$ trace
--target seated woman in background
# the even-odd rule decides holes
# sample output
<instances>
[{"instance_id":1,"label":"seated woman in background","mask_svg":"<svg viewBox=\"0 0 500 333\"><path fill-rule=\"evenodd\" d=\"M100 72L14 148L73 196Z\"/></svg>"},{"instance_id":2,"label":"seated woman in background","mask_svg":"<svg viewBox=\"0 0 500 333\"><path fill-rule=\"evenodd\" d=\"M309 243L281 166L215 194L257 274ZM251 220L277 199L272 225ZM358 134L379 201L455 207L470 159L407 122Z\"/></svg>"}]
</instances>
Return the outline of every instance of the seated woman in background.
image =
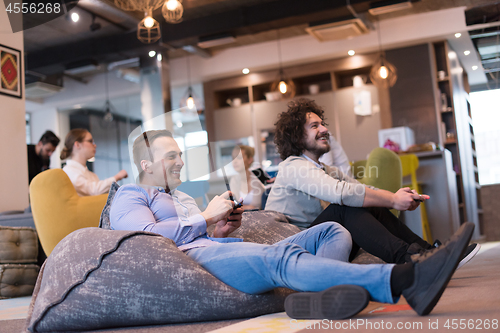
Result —
<instances>
[{"instance_id":1,"label":"seated woman in background","mask_svg":"<svg viewBox=\"0 0 500 333\"><path fill-rule=\"evenodd\" d=\"M233 166L238 174L232 177L230 181L230 188L236 199L243 198L243 204L242 208L245 210L257 209L261 209L262 201L262 196L265 190L264 186L260 180L249 169L255 159L253 157L255 152L254 148L246 145L237 145L233 151Z\"/></svg>"},{"instance_id":2,"label":"seated woman in background","mask_svg":"<svg viewBox=\"0 0 500 333\"><path fill-rule=\"evenodd\" d=\"M62 170L67 173L77 192L81 196L99 195L108 192L110 187L113 182L118 181L129 176L125 170L119 171L115 176L103 180L99 180L98 176L87 168L86 161L95 156L96 146L94 141L90 132L84 129L73 129L66 135L65 144L60 156L61 160L67 159L66 164Z\"/></svg>"}]
</instances>

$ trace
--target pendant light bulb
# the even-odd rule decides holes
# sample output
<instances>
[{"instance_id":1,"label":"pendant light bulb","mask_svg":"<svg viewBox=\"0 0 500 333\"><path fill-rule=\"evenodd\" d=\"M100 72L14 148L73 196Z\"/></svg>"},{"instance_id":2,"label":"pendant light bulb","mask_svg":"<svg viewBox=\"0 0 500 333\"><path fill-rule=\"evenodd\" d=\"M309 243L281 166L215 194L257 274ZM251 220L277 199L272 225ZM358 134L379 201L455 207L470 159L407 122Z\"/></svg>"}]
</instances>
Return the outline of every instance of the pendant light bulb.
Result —
<instances>
[{"instance_id":1,"label":"pendant light bulb","mask_svg":"<svg viewBox=\"0 0 500 333\"><path fill-rule=\"evenodd\" d=\"M166 4L167 9L171 11L174 11L178 6L178 1L176 0L168 0Z\"/></svg>"},{"instance_id":2,"label":"pendant light bulb","mask_svg":"<svg viewBox=\"0 0 500 333\"><path fill-rule=\"evenodd\" d=\"M379 74L382 79L387 79L388 75L388 71L386 67L385 66L381 66L379 70Z\"/></svg>"},{"instance_id":3,"label":"pendant light bulb","mask_svg":"<svg viewBox=\"0 0 500 333\"><path fill-rule=\"evenodd\" d=\"M193 109L195 104L194 99L191 95L187 98L186 102L186 106L190 109Z\"/></svg>"},{"instance_id":4,"label":"pendant light bulb","mask_svg":"<svg viewBox=\"0 0 500 333\"><path fill-rule=\"evenodd\" d=\"M286 94L287 90L287 85L284 80L280 81L279 86L279 90L282 94Z\"/></svg>"},{"instance_id":5,"label":"pendant light bulb","mask_svg":"<svg viewBox=\"0 0 500 333\"><path fill-rule=\"evenodd\" d=\"M154 26L155 22L155 21L151 16L147 16L144 20L144 26L147 28L152 28Z\"/></svg>"}]
</instances>

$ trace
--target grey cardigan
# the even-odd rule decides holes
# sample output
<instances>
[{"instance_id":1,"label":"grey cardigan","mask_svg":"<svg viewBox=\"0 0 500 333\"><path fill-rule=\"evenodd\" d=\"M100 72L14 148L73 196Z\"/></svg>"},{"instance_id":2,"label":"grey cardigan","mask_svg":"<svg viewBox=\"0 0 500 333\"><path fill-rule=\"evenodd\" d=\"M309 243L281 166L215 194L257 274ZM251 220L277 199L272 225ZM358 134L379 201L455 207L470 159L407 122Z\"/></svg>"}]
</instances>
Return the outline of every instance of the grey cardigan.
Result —
<instances>
[{"instance_id":1,"label":"grey cardigan","mask_svg":"<svg viewBox=\"0 0 500 333\"><path fill-rule=\"evenodd\" d=\"M309 226L323 210L321 204L321 200L331 203L356 207L360 207L363 205L365 193L365 186L354 179L341 172L338 168L322 164L324 170L303 156L290 156L284 161L280 163L277 176L269 195L265 209L280 212L286 215L290 222L301 228L305 228Z\"/></svg>"}]
</instances>

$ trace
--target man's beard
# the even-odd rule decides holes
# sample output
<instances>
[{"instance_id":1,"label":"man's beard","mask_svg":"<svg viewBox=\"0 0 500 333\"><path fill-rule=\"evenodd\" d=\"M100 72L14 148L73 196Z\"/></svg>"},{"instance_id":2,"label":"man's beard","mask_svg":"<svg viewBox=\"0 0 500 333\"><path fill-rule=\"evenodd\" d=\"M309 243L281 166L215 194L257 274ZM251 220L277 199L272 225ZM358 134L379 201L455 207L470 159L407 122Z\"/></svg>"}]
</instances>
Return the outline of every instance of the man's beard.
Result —
<instances>
[{"instance_id":1,"label":"man's beard","mask_svg":"<svg viewBox=\"0 0 500 333\"><path fill-rule=\"evenodd\" d=\"M306 142L306 150L318 156L320 156L330 151L331 148L328 141L327 142L327 146L325 146L323 147L318 145L317 140L322 137L326 137L327 141L329 137L328 135L322 135L324 136L319 136L315 138L315 140L313 144Z\"/></svg>"}]
</instances>

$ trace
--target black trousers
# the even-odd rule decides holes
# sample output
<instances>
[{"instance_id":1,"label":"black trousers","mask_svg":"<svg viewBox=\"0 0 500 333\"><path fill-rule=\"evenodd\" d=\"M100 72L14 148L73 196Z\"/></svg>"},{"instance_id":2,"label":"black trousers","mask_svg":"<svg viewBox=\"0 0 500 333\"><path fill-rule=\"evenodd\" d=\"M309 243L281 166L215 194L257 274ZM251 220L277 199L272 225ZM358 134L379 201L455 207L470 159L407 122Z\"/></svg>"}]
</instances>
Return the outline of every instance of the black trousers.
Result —
<instances>
[{"instance_id":1,"label":"black trousers","mask_svg":"<svg viewBox=\"0 0 500 333\"><path fill-rule=\"evenodd\" d=\"M344 226L351 234L353 242L353 248L351 252L351 261L360 247L369 253L378 257L388 263L404 263L407 251L410 244L417 243L425 249L429 249L433 247L414 233L393 214L387 208L373 207L362 208L330 204L313 222L309 227L328 221L332 221L337 222Z\"/></svg>"}]
</instances>

